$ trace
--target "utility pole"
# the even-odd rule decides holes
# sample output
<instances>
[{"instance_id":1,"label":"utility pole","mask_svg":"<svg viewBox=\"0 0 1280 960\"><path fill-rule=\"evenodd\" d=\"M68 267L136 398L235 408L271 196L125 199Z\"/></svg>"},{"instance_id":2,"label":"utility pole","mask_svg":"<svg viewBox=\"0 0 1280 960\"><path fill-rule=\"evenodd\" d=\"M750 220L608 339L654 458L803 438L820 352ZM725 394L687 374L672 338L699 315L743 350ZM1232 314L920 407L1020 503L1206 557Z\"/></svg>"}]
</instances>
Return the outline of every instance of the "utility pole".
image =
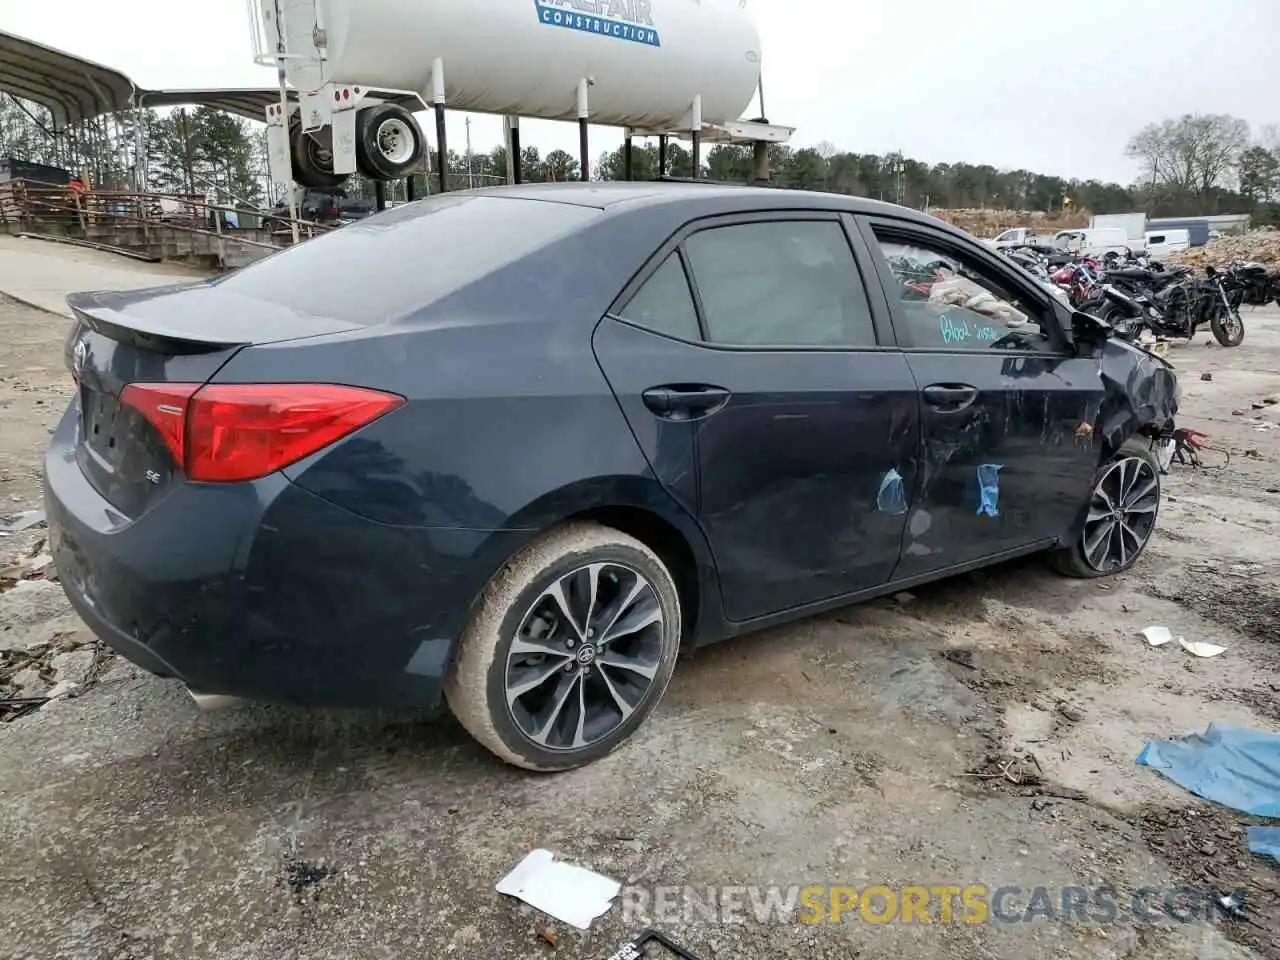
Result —
<instances>
[{"instance_id":1,"label":"utility pole","mask_svg":"<svg viewBox=\"0 0 1280 960\"><path fill-rule=\"evenodd\" d=\"M465 119L466 137L466 152L468 171L468 189L474 188L473 158L471 136L471 120L469 116Z\"/></svg>"}]
</instances>

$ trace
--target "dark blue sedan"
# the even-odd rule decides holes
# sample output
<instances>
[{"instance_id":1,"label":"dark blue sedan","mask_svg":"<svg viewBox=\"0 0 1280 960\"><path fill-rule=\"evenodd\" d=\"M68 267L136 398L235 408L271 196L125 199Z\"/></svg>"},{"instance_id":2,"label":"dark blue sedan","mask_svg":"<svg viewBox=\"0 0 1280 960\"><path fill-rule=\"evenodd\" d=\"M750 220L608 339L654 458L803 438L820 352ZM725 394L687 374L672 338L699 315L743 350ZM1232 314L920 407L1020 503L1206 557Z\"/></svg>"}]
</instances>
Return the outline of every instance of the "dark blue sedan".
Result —
<instances>
[{"instance_id":1,"label":"dark blue sedan","mask_svg":"<svg viewBox=\"0 0 1280 960\"><path fill-rule=\"evenodd\" d=\"M540 771L577 767L612 750L641 724L663 695L680 650L1040 550L1066 573L1092 578L1126 569L1142 554L1155 526L1162 488L1153 446L1172 431L1178 388L1170 367L1057 301L1030 276L945 223L900 207L817 193L662 182L546 185L453 193L397 208L208 282L134 292L75 295L66 358L79 389L45 457L47 507L60 578L76 611L114 650L151 672L181 679L194 693L337 706L420 707L445 702L477 739L506 761Z\"/></svg>"}]
</instances>

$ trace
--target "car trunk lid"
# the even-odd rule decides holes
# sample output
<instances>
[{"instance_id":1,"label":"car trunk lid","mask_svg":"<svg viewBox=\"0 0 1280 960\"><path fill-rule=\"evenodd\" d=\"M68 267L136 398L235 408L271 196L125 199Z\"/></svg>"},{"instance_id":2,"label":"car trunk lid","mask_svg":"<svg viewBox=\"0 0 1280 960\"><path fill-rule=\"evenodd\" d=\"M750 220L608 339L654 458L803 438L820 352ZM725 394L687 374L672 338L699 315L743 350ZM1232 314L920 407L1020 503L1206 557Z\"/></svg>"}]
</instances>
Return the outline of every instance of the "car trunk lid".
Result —
<instances>
[{"instance_id":1,"label":"car trunk lid","mask_svg":"<svg viewBox=\"0 0 1280 960\"><path fill-rule=\"evenodd\" d=\"M129 519L142 515L175 484L184 482L182 468L161 433L139 410L122 401L125 390L132 383L205 385L236 352L246 346L336 333L359 328L353 324L297 314L279 306L225 292L216 281L126 292L72 294L67 301L76 319L65 344L65 360L77 385L78 426L75 455L82 472L99 494Z\"/></svg>"}]
</instances>

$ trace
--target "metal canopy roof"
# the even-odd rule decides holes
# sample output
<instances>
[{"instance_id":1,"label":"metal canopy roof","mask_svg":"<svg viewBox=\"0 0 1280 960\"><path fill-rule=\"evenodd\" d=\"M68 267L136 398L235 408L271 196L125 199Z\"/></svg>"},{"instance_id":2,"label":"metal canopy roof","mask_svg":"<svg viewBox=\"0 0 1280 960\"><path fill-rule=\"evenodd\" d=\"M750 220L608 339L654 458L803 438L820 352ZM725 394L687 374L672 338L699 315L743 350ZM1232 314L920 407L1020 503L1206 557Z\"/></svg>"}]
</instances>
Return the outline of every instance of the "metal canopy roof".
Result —
<instances>
[{"instance_id":1,"label":"metal canopy roof","mask_svg":"<svg viewBox=\"0 0 1280 960\"><path fill-rule=\"evenodd\" d=\"M260 122L265 121L265 110L268 105L280 102L279 89L224 88L219 89L167 90L139 90L140 107L160 107L190 105L206 106ZM288 96L291 101L296 100L296 93L289 89Z\"/></svg>"},{"instance_id":2,"label":"metal canopy roof","mask_svg":"<svg viewBox=\"0 0 1280 960\"><path fill-rule=\"evenodd\" d=\"M52 112L55 133L85 119L113 111L128 109L135 86L126 75L112 68L88 61L8 33L0 32L0 90L44 106Z\"/></svg>"},{"instance_id":3,"label":"metal canopy roof","mask_svg":"<svg viewBox=\"0 0 1280 960\"><path fill-rule=\"evenodd\" d=\"M54 132L62 132L70 126L103 114L139 107L161 107L185 105L204 105L257 121L263 121L266 105L280 101L278 88L236 89L150 90L139 87L121 71L0 31L0 90L48 108L53 116ZM297 95L289 90L290 100Z\"/></svg>"}]
</instances>

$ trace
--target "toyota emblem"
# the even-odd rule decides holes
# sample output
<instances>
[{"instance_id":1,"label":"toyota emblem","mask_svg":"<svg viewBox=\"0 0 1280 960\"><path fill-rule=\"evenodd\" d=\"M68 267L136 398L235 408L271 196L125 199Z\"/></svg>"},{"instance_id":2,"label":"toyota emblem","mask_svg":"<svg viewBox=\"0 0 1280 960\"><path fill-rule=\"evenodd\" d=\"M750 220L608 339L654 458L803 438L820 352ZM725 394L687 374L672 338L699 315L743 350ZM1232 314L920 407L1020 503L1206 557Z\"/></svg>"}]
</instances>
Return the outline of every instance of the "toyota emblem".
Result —
<instances>
[{"instance_id":1,"label":"toyota emblem","mask_svg":"<svg viewBox=\"0 0 1280 960\"><path fill-rule=\"evenodd\" d=\"M78 380L82 374L88 358L89 347L86 339L82 338L76 343L73 352L72 361L73 373Z\"/></svg>"}]
</instances>

